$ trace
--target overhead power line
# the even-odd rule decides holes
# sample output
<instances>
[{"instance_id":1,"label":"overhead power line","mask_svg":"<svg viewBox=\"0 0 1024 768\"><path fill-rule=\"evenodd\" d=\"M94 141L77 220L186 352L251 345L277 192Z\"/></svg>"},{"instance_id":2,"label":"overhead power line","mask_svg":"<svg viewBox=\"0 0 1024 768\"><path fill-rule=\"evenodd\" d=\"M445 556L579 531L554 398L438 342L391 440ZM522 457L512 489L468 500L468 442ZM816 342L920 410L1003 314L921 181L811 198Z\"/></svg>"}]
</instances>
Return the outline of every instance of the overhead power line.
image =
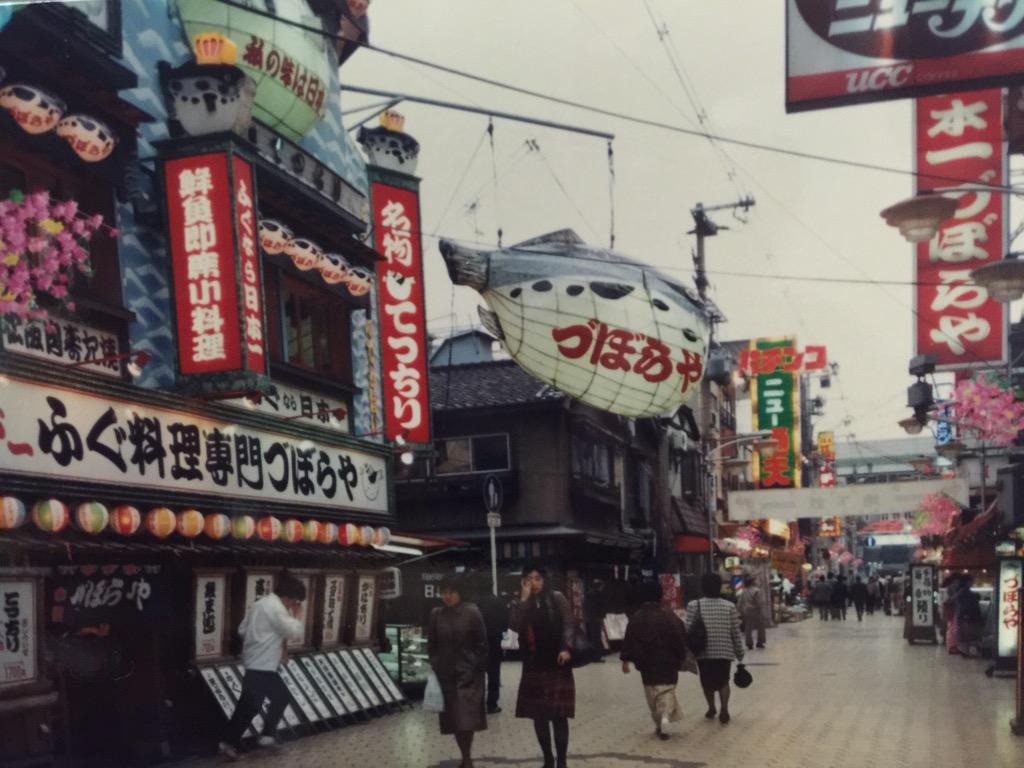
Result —
<instances>
[{"instance_id":1,"label":"overhead power line","mask_svg":"<svg viewBox=\"0 0 1024 768\"><path fill-rule=\"evenodd\" d=\"M356 43L360 47L397 59L516 93L641 125L726 144L807 160L860 169L913 177L926 176L931 180L948 183L952 185L969 184L974 188L1024 195L1024 188L981 183L974 179L952 176L938 175L933 172L921 173L909 169L803 151L744 139L723 136L670 123L641 117L572 100L501 81L367 43ZM283 18L272 13L247 6L234 0L214 0L222 4L275 20L283 24L314 33L335 41L354 42L320 28Z\"/></svg>"}]
</instances>

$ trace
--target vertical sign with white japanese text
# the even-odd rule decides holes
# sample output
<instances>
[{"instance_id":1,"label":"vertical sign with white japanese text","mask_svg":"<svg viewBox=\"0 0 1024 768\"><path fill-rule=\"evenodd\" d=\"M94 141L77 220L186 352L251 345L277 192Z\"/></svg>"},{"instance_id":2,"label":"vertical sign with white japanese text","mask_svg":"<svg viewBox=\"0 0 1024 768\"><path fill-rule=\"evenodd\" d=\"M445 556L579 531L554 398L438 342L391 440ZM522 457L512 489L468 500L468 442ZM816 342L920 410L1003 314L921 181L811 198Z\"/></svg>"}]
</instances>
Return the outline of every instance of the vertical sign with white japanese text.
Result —
<instances>
[{"instance_id":1,"label":"vertical sign with white japanese text","mask_svg":"<svg viewBox=\"0 0 1024 768\"><path fill-rule=\"evenodd\" d=\"M376 250L387 259L377 264L377 279L380 313L381 357L386 437L391 440L402 435L409 443L430 443L430 407L428 391L426 323L418 194L414 191L374 181L372 185L373 218Z\"/></svg>"},{"instance_id":2,"label":"vertical sign with white japanese text","mask_svg":"<svg viewBox=\"0 0 1024 768\"><path fill-rule=\"evenodd\" d=\"M232 156L237 229L239 241L239 257L241 278L244 346L248 370L262 374L266 372L266 358L264 344L263 313L262 300L263 293L261 277L259 252L257 244L256 217L252 168L249 163L237 156Z\"/></svg>"},{"instance_id":3,"label":"vertical sign with white japanese text","mask_svg":"<svg viewBox=\"0 0 1024 768\"><path fill-rule=\"evenodd\" d=\"M1008 306L991 299L987 290L972 283L970 271L1002 259L1007 247L1008 195L977 189L978 185L1007 185L1007 159L1003 137L1003 97L1000 89L924 97L915 101L916 191L965 186L969 189L945 193L959 201L954 218L943 223L934 239L916 244L916 315L915 354L935 354L938 370L956 370L1004 362Z\"/></svg>"},{"instance_id":4,"label":"vertical sign with white japanese text","mask_svg":"<svg viewBox=\"0 0 1024 768\"><path fill-rule=\"evenodd\" d=\"M1020 620L1020 593L1022 577L1022 561L1017 558L999 559L998 609L997 619L998 625L998 657L1015 660L1017 655L1018 627Z\"/></svg>"},{"instance_id":5,"label":"vertical sign with white japanese text","mask_svg":"<svg viewBox=\"0 0 1024 768\"><path fill-rule=\"evenodd\" d=\"M227 585L227 576L224 574L198 573L195 582L195 635L194 644L196 660L219 658L225 655L225 609Z\"/></svg>"},{"instance_id":6,"label":"vertical sign with white japanese text","mask_svg":"<svg viewBox=\"0 0 1024 768\"><path fill-rule=\"evenodd\" d=\"M272 592L275 578L273 573L269 572L248 572L246 576L245 605L245 614L247 614L258 601Z\"/></svg>"},{"instance_id":7,"label":"vertical sign with white japanese text","mask_svg":"<svg viewBox=\"0 0 1024 768\"><path fill-rule=\"evenodd\" d=\"M343 611L346 595L346 578L343 574L329 573L325 575L321 620L322 622L321 643L323 647L335 646L341 642Z\"/></svg>"},{"instance_id":8,"label":"vertical sign with white japanese text","mask_svg":"<svg viewBox=\"0 0 1024 768\"><path fill-rule=\"evenodd\" d=\"M912 626L917 627L934 627L934 610L933 595L935 587L935 571L932 565L911 565L911 572Z\"/></svg>"},{"instance_id":9,"label":"vertical sign with white japanese text","mask_svg":"<svg viewBox=\"0 0 1024 768\"><path fill-rule=\"evenodd\" d=\"M238 310L238 289L236 282L234 223L232 219L232 191L229 181L227 154L219 152L166 161L165 168L168 225L174 283L180 369L184 375L231 371L241 368L241 339Z\"/></svg>"},{"instance_id":10,"label":"vertical sign with white japanese text","mask_svg":"<svg viewBox=\"0 0 1024 768\"><path fill-rule=\"evenodd\" d=\"M767 368L762 367L751 387L751 397L755 429L770 431L774 446L770 451L755 452L754 469L754 482L758 488L800 488L799 453L799 385L792 361L785 351L795 349L794 339L767 340L759 339L751 342L751 349L762 351L783 348L783 353L772 358L776 364Z\"/></svg>"},{"instance_id":11,"label":"vertical sign with white japanese text","mask_svg":"<svg viewBox=\"0 0 1024 768\"><path fill-rule=\"evenodd\" d=\"M0 688L32 682L38 677L37 658L36 613L36 582L32 580L4 580L0 576Z\"/></svg>"},{"instance_id":12,"label":"vertical sign with white japanese text","mask_svg":"<svg viewBox=\"0 0 1024 768\"><path fill-rule=\"evenodd\" d=\"M365 643L373 640L375 616L374 616L376 604L375 597L377 577L371 574L359 576L357 591L357 602L353 643Z\"/></svg>"}]
</instances>

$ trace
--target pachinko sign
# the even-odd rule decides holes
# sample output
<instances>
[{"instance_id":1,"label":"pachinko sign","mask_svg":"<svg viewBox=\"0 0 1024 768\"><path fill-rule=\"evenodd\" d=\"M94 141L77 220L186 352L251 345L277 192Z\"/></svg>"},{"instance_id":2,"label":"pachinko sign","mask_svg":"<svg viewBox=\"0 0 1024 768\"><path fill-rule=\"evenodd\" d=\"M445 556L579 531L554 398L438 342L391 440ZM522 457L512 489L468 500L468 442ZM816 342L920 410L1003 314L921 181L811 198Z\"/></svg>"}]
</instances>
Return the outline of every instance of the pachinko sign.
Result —
<instances>
[{"instance_id":1,"label":"pachinko sign","mask_svg":"<svg viewBox=\"0 0 1024 768\"><path fill-rule=\"evenodd\" d=\"M817 371L825 369L827 365L827 348L823 346L807 346L802 352L793 346L787 347L772 347L765 349L746 349L740 351L739 371L755 375L773 372L781 368L783 371L800 373Z\"/></svg>"},{"instance_id":2,"label":"pachinko sign","mask_svg":"<svg viewBox=\"0 0 1024 768\"><path fill-rule=\"evenodd\" d=\"M402 437L410 443L430 443L430 407L428 387L426 322L418 196L415 191L374 181L371 191L376 250L387 259L377 265L379 301L383 390L385 409L385 433L388 439Z\"/></svg>"},{"instance_id":3,"label":"pachinko sign","mask_svg":"<svg viewBox=\"0 0 1024 768\"><path fill-rule=\"evenodd\" d=\"M757 374L751 386L753 417L756 429L770 431L775 446L771 451L755 451L753 464L755 485L759 488L800 488L799 447L799 388L797 376L793 371L786 371L780 355L780 361L776 369ZM763 353L773 348L792 349L795 345L792 339L771 340L759 339L751 342L750 350Z\"/></svg>"},{"instance_id":4,"label":"pachinko sign","mask_svg":"<svg viewBox=\"0 0 1024 768\"><path fill-rule=\"evenodd\" d=\"M934 354L940 371L984 366L1005 361L1007 306L989 297L987 289L974 285L969 272L991 262L1001 260L1007 246L1006 232L1008 196L976 189L945 193L959 201L954 217L941 225L938 234L930 241L916 243L916 354ZM1007 183L1006 162L1003 140L1003 99L999 89L920 98L915 104L917 191L961 186L948 178L963 179L963 185L1002 185Z\"/></svg>"},{"instance_id":5,"label":"pachinko sign","mask_svg":"<svg viewBox=\"0 0 1024 768\"><path fill-rule=\"evenodd\" d=\"M265 374L266 366L260 265L256 239L253 176L249 162L223 151L167 160L164 165L165 190L174 288L180 373L185 376L243 371Z\"/></svg>"},{"instance_id":6,"label":"pachinko sign","mask_svg":"<svg viewBox=\"0 0 1024 768\"><path fill-rule=\"evenodd\" d=\"M1020 79L1024 66L1024 0L791 0L787 0L787 111L795 111L977 88Z\"/></svg>"}]
</instances>

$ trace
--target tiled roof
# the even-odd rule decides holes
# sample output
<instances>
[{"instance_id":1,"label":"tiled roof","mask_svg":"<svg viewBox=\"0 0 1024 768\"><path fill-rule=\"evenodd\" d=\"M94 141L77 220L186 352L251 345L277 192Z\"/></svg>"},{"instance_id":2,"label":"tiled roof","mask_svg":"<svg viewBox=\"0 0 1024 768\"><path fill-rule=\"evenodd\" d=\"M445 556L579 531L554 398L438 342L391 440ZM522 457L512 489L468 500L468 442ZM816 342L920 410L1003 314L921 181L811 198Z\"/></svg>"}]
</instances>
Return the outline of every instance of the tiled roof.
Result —
<instances>
[{"instance_id":1,"label":"tiled roof","mask_svg":"<svg viewBox=\"0 0 1024 768\"><path fill-rule=\"evenodd\" d=\"M512 360L504 360L482 363L430 369L430 391L432 408L436 411L448 411L478 408L490 408L560 401L565 397L563 393L529 375Z\"/></svg>"}]
</instances>

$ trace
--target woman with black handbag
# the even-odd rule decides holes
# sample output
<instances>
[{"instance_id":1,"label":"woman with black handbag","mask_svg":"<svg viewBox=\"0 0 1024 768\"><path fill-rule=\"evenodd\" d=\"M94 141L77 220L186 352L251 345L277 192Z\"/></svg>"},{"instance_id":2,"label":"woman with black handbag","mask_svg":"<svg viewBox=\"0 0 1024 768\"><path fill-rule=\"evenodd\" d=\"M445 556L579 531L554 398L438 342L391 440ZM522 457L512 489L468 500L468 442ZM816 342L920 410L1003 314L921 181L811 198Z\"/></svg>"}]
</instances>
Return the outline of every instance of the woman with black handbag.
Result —
<instances>
[{"instance_id":1,"label":"woman with black handbag","mask_svg":"<svg viewBox=\"0 0 1024 768\"><path fill-rule=\"evenodd\" d=\"M732 661L743 661L744 647L739 618L735 605L721 597L722 579L716 572L703 575L701 582L704 598L692 601L687 605L685 623L688 634L688 645L697 658L702 688L709 707L705 715L706 719L713 719L717 714L722 725L728 723L730 719L728 708L730 693L729 681ZM715 699L716 691L720 699L720 710L716 710Z\"/></svg>"}]
</instances>

